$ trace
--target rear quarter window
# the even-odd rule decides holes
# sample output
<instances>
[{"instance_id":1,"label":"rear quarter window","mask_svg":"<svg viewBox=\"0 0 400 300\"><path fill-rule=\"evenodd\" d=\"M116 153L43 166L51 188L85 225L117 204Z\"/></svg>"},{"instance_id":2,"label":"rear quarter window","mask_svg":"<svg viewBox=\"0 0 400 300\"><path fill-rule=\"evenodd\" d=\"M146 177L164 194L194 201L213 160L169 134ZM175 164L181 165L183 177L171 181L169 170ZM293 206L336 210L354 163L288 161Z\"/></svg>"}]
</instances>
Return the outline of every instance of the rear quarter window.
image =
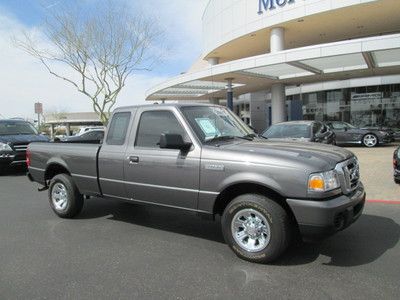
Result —
<instances>
[{"instance_id":1,"label":"rear quarter window","mask_svg":"<svg viewBox=\"0 0 400 300\"><path fill-rule=\"evenodd\" d=\"M126 137L130 120L131 116L131 112L122 112L118 113L114 113L108 132L106 142L109 145L123 145L125 142Z\"/></svg>"}]
</instances>

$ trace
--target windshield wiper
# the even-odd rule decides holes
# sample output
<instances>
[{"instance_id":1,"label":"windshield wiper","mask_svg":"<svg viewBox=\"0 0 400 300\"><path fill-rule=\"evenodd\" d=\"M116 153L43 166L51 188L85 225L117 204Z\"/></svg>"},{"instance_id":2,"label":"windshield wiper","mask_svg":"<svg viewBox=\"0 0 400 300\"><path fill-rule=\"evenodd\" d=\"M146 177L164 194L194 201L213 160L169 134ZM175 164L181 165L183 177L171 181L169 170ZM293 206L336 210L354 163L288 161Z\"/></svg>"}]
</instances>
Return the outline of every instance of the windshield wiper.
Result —
<instances>
[{"instance_id":1,"label":"windshield wiper","mask_svg":"<svg viewBox=\"0 0 400 300\"><path fill-rule=\"evenodd\" d=\"M216 136L204 142L208 143L218 141L230 140L235 139L240 139L249 141L253 141L256 136L257 135L251 134L247 134L249 135L241 136Z\"/></svg>"},{"instance_id":2,"label":"windshield wiper","mask_svg":"<svg viewBox=\"0 0 400 300\"><path fill-rule=\"evenodd\" d=\"M244 139L244 140L253 141L256 136L255 134L248 134L244 136L235 136L235 138Z\"/></svg>"},{"instance_id":3,"label":"windshield wiper","mask_svg":"<svg viewBox=\"0 0 400 300\"><path fill-rule=\"evenodd\" d=\"M230 140L235 138L235 136L216 136L218 135L214 136L214 137L210 139L205 141L205 143L208 143L217 141Z\"/></svg>"}]
</instances>

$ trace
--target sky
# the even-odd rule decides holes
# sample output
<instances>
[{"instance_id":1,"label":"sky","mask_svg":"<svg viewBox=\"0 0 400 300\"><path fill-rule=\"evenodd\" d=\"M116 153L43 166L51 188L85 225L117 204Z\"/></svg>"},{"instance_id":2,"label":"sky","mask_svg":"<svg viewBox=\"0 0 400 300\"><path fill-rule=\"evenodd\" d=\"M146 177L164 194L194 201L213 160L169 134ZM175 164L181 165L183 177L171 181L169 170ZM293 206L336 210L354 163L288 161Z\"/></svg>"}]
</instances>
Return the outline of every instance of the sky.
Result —
<instances>
[{"instance_id":1,"label":"sky","mask_svg":"<svg viewBox=\"0 0 400 300\"><path fill-rule=\"evenodd\" d=\"M63 1L72 1L70 0L0 0L0 86L1 90L0 105L0 118L9 118L14 117L33 118L34 102L42 102L45 113L60 111L65 112L91 111L91 105L89 99L75 90L73 86L49 74L41 63L15 46L12 40L13 36L17 38L25 31L36 31L40 32L44 17L47 9L54 9ZM128 3L132 10L136 10L157 20L165 34L165 41L168 46L168 52L162 63L158 64L150 71L131 76L117 101L116 107L144 103L145 91L155 85L187 70L201 55L201 34L202 29L201 18L208 0L129 0ZM88 7L96 5L96 0L76 0L85 2ZM40 43L47 44L46 39Z\"/></svg>"}]
</instances>

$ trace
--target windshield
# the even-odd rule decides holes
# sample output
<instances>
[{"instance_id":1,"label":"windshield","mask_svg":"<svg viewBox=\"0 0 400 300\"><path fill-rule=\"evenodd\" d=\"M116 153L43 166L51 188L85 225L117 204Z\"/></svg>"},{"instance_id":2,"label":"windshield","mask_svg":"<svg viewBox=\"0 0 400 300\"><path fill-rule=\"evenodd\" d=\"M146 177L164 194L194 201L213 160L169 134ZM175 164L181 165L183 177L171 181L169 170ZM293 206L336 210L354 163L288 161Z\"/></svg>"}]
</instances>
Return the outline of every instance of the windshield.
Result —
<instances>
[{"instance_id":1,"label":"windshield","mask_svg":"<svg viewBox=\"0 0 400 300\"><path fill-rule=\"evenodd\" d=\"M309 125L305 124L275 124L277 125L272 125L263 135L264 137L269 138L310 138L311 130Z\"/></svg>"},{"instance_id":2,"label":"windshield","mask_svg":"<svg viewBox=\"0 0 400 300\"><path fill-rule=\"evenodd\" d=\"M236 138L234 137L242 138L254 135L254 132L235 115L227 109L222 107L210 106L189 106L187 107L182 107L181 110L184 116L202 143L221 138Z\"/></svg>"},{"instance_id":3,"label":"windshield","mask_svg":"<svg viewBox=\"0 0 400 300\"><path fill-rule=\"evenodd\" d=\"M343 122L346 126L346 127L350 128L355 129L356 127L348 123L344 122Z\"/></svg>"},{"instance_id":4,"label":"windshield","mask_svg":"<svg viewBox=\"0 0 400 300\"><path fill-rule=\"evenodd\" d=\"M36 130L30 123L26 122L0 122L0 135L34 135L38 134Z\"/></svg>"}]
</instances>

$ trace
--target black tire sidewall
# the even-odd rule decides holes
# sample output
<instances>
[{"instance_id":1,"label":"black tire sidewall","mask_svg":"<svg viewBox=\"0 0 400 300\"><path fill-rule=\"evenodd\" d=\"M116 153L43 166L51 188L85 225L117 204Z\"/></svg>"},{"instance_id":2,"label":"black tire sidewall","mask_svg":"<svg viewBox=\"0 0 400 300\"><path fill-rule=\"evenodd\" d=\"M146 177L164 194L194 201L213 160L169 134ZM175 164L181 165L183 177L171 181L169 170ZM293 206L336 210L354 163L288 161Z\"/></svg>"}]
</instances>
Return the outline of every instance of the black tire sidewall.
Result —
<instances>
[{"instance_id":1,"label":"black tire sidewall","mask_svg":"<svg viewBox=\"0 0 400 300\"><path fill-rule=\"evenodd\" d=\"M66 218L72 218L81 211L83 204L83 199L72 179L70 175L64 174L59 174L54 177L51 181L49 188L49 202L52 209L59 217ZM68 198L67 205L65 209L61 211L56 209L52 200L52 192L54 187L57 183L61 183L65 186Z\"/></svg>"},{"instance_id":2,"label":"black tire sidewall","mask_svg":"<svg viewBox=\"0 0 400 300\"><path fill-rule=\"evenodd\" d=\"M259 263L268 263L279 257L286 248L289 241L289 225L287 215L284 209L280 205L269 199L261 195L253 194L247 194L236 197L226 208L221 219L223 234L226 242L237 256L248 261ZM233 218L237 212L244 209L253 209L262 214L266 219L269 224L271 235L269 243L263 250L256 252L249 252L239 246L232 235L231 228L231 223Z\"/></svg>"}]
</instances>

